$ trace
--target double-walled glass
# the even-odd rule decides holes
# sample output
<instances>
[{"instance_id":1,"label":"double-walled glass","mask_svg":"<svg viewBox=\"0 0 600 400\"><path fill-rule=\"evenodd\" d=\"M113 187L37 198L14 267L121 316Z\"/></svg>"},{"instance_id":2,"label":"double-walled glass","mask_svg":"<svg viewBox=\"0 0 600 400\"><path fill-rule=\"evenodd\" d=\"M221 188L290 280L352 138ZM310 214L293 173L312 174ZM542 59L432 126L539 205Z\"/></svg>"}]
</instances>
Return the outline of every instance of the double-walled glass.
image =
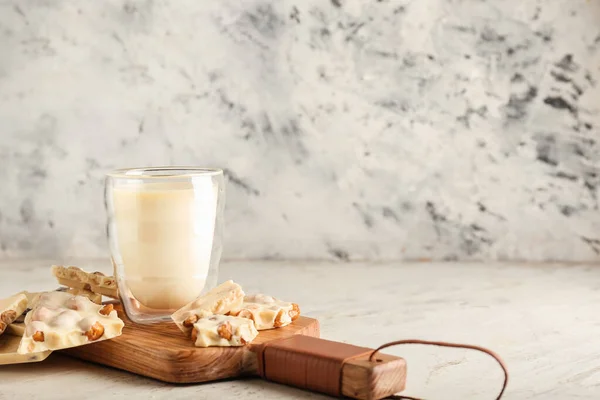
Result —
<instances>
[{"instance_id":1,"label":"double-walled glass","mask_svg":"<svg viewBox=\"0 0 600 400\"><path fill-rule=\"evenodd\" d=\"M128 317L136 323L149 323L169 320L171 313L214 287L217 281L218 265L221 257L224 198L223 170L191 167L156 167L117 170L107 174L105 185L105 196L108 219L107 227L111 253L121 299Z\"/></svg>"}]
</instances>

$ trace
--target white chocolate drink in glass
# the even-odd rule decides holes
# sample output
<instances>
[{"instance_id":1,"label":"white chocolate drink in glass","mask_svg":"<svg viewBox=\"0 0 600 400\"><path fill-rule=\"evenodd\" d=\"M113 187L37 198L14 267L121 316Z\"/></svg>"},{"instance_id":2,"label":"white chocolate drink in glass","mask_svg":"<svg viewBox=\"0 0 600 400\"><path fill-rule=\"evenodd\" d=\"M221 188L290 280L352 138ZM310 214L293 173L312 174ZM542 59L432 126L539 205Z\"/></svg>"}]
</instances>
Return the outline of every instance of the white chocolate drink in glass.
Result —
<instances>
[{"instance_id":1,"label":"white chocolate drink in glass","mask_svg":"<svg viewBox=\"0 0 600 400\"><path fill-rule=\"evenodd\" d=\"M218 187L209 179L186 181L173 181L124 184L113 188L114 215L116 231L116 242L120 252L125 283L134 298L142 305L151 309L175 310L190 302L200 295L205 285L211 261L217 209Z\"/></svg>"}]
</instances>

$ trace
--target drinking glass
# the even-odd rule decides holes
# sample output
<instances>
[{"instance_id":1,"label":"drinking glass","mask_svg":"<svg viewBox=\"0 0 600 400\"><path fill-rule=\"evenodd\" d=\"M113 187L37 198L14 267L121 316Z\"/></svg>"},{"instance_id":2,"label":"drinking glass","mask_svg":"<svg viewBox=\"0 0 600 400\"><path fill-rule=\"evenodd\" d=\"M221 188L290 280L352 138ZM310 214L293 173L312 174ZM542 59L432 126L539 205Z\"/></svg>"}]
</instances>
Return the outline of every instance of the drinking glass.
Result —
<instances>
[{"instance_id":1,"label":"drinking glass","mask_svg":"<svg viewBox=\"0 0 600 400\"><path fill-rule=\"evenodd\" d=\"M107 174L105 182L105 201L108 219L107 231L111 254L121 300L128 317L136 323L150 323L168 320L173 312L216 286L219 263L222 251L222 239L224 196L223 170L217 169L190 167L149 167L116 170Z\"/></svg>"}]
</instances>

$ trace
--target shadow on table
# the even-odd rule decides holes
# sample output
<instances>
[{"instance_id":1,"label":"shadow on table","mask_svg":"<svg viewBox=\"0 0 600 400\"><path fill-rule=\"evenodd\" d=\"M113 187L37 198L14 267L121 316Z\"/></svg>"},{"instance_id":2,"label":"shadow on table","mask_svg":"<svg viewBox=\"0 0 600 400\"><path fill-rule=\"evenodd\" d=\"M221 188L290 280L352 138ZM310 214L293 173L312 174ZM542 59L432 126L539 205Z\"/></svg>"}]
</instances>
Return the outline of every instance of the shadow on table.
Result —
<instances>
[{"instance_id":1,"label":"shadow on table","mask_svg":"<svg viewBox=\"0 0 600 400\"><path fill-rule=\"evenodd\" d=\"M141 388L145 391L156 389L168 389L169 397L178 398L178 388L182 389L180 393L186 397L190 394L189 390L195 387L204 392L220 391L228 388L239 394L244 393L245 398L265 399L272 398L301 399L330 399L330 397L267 381L252 377L247 377L202 383L182 384L174 384L162 382L151 378L141 376L125 371L81 360L53 352L47 359L42 362L0 366L0 371L3 375L7 373L13 376L30 376L37 381L52 380L58 376L68 375L70 379L77 380L78 373L87 380L93 375L94 386L102 386L102 382L110 382L111 386L117 384L125 385L129 389ZM10 380L10 376L5 377Z\"/></svg>"}]
</instances>

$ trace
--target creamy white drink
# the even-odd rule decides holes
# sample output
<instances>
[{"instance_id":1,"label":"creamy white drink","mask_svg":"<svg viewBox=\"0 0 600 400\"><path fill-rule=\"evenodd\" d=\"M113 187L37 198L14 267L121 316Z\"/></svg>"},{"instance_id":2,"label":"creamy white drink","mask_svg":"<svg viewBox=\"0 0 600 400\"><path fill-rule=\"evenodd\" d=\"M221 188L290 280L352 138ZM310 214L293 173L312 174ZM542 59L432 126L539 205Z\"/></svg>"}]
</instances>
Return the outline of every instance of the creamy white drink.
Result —
<instances>
[{"instance_id":1,"label":"creamy white drink","mask_svg":"<svg viewBox=\"0 0 600 400\"><path fill-rule=\"evenodd\" d=\"M135 299L144 306L153 309L177 309L190 302L200 295L205 285L211 259L217 210L218 188L208 178L199 180L146 182L142 184L126 183L114 187L112 191L114 206L114 222L116 230L116 241L122 262L123 276L128 288Z\"/></svg>"}]
</instances>

